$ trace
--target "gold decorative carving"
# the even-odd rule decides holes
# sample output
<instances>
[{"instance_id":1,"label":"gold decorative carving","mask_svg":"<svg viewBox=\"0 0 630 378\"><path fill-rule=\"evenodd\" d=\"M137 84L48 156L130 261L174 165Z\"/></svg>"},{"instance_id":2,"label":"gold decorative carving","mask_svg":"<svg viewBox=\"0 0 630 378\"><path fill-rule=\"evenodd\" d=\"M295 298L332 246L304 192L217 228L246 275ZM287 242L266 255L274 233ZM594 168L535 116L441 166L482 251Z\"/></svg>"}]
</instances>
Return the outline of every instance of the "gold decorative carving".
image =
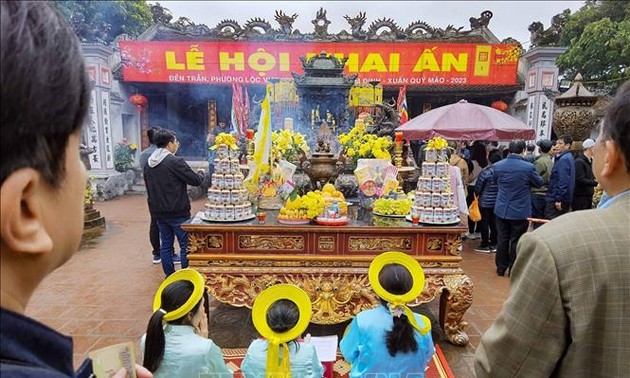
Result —
<instances>
[{"instance_id":1,"label":"gold decorative carving","mask_svg":"<svg viewBox=\"0 0 630 378\"><path fill-rule=\"evenodd\" d=\"M443 244L442 239L443 238L437 237L428 237L427 240L427 249L430 251L442 251Z\"/></svg>"},{"instance_id":2,"label":"gold decorative carving","mask_svg":"<svg viewBox=\"0 0 630 378\"><path fill-rule=\"evenodd\" d=\"M206 245L206 237L203 233L189 232L188 239L187 254L191 254L203 252L203 250Z\"/></svg>"},{"instance_id":3,"label":"gold decorative carving","mask_svg":"<svg viewBox=\"0 0 630 378\"><path fill-rule=\"evenodd\" d=\"M281 283L287 283L294 284L304 289L309 295L313 304L313 315L311 321L316 324L337 324L350 319L362 310L375 307L379 302L373 294L369 285L367 276L363 275L333 274L268 274L257 276L206 273L206 282L210 293L219 300L237 306L251 307L254 298L267 287Z\"/></svg>"},{"instance_id":4,"label":"gold decorative carving","mask_svg":"<svg viewBox=\"0 0 630 378\"><path fill-rule=\"evenodd\" d=\"M366 308L372 308L378 304L377 300L372 293L368 281L367 276L345 275L320 275L310 275L292 283L302 287L309 295L311 299L313 307L313 315L312 322L319 324L336 324L349 319L357 313Z\"/></svg>"},{"instance_id":5,"label":"gold decorative carving","mask_svg":"<svg viewBox=\"0 0 630 378\"><path fill-rule=\"evenodd\" d=\"M270 267L274 266L274 262L267 260L213 260L209 261L209 265L214 266L229 267L227 266L242 267Z\"/></svg>"},{"instance_id":6,"label":"gold decorative carving","mask_svg":"<svg viewBox=\"0 0 630 378\"><path fill-rule=\"evenodd\" d=\"M240 249L249 250L261 250L265 251L270 250L284 250L299 251L304 249L304 237L302 236L263 235L242 235L238 237L238 244Z\"/></svg>"},{"instance_id":7,"label":"gold decorative carving","mask_svg":"<svg viewBox=\"0 0 630 378\"><path fill-rule=\"evenodd\" d=\"M222 235L214 234L209 234L211 235L207 235L207 248L214 249L222 249L223 247L223 237Z\"/></svg>"},{"instance_id":8,"label":"gold decorative carving","mask_svg":"<svg viewBox=\"0 0 630 378\"><path fill-rule=\"evenodd\" d=\"M467 276L463 275L444 276L445 285L449 295L443 295L440 302L444 304L444 311L441 315L443 328L450 342L459 346L465 346L469 341L469 337L463 330L468 324L462 320L464 314L471 305L473 298L473 284Z\"/></svg>"},{"instance_id":9,"label":"gold decorative carving","mask_svg":"<svg viewBox=\"0 0 630 378\"><path fill-rule=\"evenodd\" d=\"M383 251L395 249L397 250L410 251L412 248L412 237L387 237L383 236L369 237L360 237L350 236L348 239L348 249L351 251Z\"/></svg>"},{"instance_id":10,"label":"gold decorative carving","mask_svg":"<svg viewBox=\"0 0 630 378\"><path fill-rule=\"evenodd\" d=\"M335 238L331 236L319 236L318 239L318 249L321 251L332 251L334 250L335 242Z\"/></svg>"},{"instance_id":11,"label":"gold decorative carving","mask_svg":"<svg viewBox=\"0 0 630 378\"><path fill-rule=\"evenodd\" d=\"M215 260L209 261L209 266L232 267L303 267L307 268L314 267L351 267L356 265L351 261L321 261L317 260L313 261L298 260L290 261L285 260L281 261L275 261L260 259L255 260Z\"/></svg>"},{"instance_id":12,"label":"gold decorative carving","mask_svg":"<svg viewBox=\"0 0 630 378\"><path fill-rule=\"evenodd\" d=\"M313 316L312 321L316 324L336 324L346 321L362 310L375 307L380 300L373 294L366 274L340 273L318 274L312 273L258 274L219 274L212 272L211 268L202 268L201 272L205 275L208 289L211 295L223 302L240 307L245 306L251 308L254 298L267 287L281 283L294 284L304 289L309 295L313 304ZM408 305L413 306L429 302L439 296L441 305L440 322L450 342L460 346L466 345L470 339L464 330L467 325L463 320L464 314L472 303L473 293L473 284L465 274L443 274L435 272L426 276L426 287L421 296Z\"/></svg>"},{"instance_id":13,"label":"gold decorative carving","mask_svg":"<svg viewBox=\"0 0 630 378\"><path fill-rule=\"evenodd\" d=\"M458 249L462 242L459 233L463 231L463 227L436 229L418 229L417 233L396 232L397 226L391 226L391 231L367 227L359 229L343 228L334 234L323 232L318 228L306 229L297 234L287 234L280 228L266 227L248 232L231 230L227 225L225 229L209 228L204 225L184 225L189 234L188 253L195 254L213 253L206 259L192 258L190 265L205 275L209 293L219 300L237 307L251 307L254 299L265 288L280 283L292 283L304 288L309 294L313 302L313 322L317 324L337 324L348 320L361 310L376 306L380 303L372 291L367 278L367 271L372 254L389 250L398 250L414 255L430 252L419 260L425 271L426 287L422 294L410 304L412 306L440 299L439 321L450 342L460 346L468 343L463 316L472 303L473 285L460 266L461 254ZM338 251L339 237L344 237L348 247ZM427 250L427 244L432 237L439 242ZM311 242L316 243L311 251L306 249ZM325 257L333 253L339 253L334 259Z\"/></svg>"},{"instance_id":14,"label":"gold decorative carving","mask_svg":"<svg viewBox=\"0 0 630 378\"><path fill-rule=\"evenodd\" d=\"M462 242L461 236L462 235L458 233L456 234L447 234L446 237L446 249L449 254L455 256L459 256L460 252L459 247L460 247Z\"/></svg>"}]
</instances>

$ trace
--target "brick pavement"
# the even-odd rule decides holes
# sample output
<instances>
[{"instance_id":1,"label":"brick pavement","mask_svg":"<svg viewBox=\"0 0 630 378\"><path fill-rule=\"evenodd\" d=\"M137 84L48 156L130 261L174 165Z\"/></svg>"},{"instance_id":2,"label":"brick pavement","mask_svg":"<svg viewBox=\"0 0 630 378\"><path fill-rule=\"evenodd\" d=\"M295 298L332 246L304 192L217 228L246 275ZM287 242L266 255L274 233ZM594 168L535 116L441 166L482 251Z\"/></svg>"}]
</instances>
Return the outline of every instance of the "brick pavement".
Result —
<instances>
[{"instance_id":1,"label":"brick pavement","mask_svg":"<svg viewBox=\"0 0 630 378\"><path fill-rule=\"evenodd\" d=\"M151 265L151 252L148 237L148 212L145 197L128 195L106 202L97 203L96 207L106 218L107 228L101 236L85 241L80 251L65 265L49 276L38 288L27 309L27 314L74 338L74 362L77 367L86 356L88 351L123 341L137 341L144 331L150 315L153 295L163 277L161 265ZM467 347L455 347L440 343L456 377L473 377L472 364L474 353L481 336L490 325L500 310L509 288L509 279L495 276L494 255L471 252L477 241L465 242L463 268L474 282L474 300L464 319L468 324L467 331L471 341ZM193 202L193 210L203 208L204 199ZM437 314L437 303L432 303L431 308Z\"/></svg>"}]
</instances>

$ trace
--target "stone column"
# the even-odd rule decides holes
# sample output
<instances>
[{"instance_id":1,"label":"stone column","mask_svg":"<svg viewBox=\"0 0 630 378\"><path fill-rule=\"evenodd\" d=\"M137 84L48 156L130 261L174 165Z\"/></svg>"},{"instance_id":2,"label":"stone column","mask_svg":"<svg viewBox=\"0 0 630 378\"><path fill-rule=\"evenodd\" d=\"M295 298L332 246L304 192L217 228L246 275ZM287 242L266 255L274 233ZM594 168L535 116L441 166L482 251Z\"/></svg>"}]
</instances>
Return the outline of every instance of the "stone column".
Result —
<instances>
[{"instance_id":1,"label":"stone column","mask_svg":"<svg viewBox=\"0 0 630 378\"><path fill-rule=\"evenodd\" d=\"M114 161L113 157L114 135L122 135L119 122L113 122L111 111L112 95L111 97L112 75L108 61L113 49L100 44L90 44L84 43L82 46L87 68L92 84L89 111L83 137L86 143L94 152L89 155L91 166L90 174L100 178L106 177L114 173Z\"/></svg>"},{"instance_id":2,"label":"stone column","mask_svg":"<svg viewBox=\"0 0 630 378\"><path fill-rule=\"evenodd\" d=\"M527 75L525 79L525 89L528 99L526 113L526 123L536 130L536 141L543 139L551 139L552 119L554 102L545 95L545 90L557 91L558 73L559 71L555 63L556 58L567 50L565 47L535 47L524 54L523 57L527 63Z\"/></svg>"}]
</instances>

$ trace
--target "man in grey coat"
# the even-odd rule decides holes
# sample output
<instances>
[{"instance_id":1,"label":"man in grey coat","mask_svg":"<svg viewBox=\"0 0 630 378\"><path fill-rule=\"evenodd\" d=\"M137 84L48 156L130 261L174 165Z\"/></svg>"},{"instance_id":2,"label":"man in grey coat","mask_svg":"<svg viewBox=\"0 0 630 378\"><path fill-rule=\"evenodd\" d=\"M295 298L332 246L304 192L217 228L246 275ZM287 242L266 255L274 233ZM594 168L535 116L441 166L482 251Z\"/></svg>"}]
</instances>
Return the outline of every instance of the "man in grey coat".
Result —
<instances>
[{"instance_id":1,"label":"man in grey coat","mask_svg":"<svg viewBox=\"0 0 630 378\"><path fill-rule=\"evenodd\" d=\"M510 294L499 316L482 338L475 357L476 377L630 377L630 135L630 82L626 82L609 106L602 128L593 149L593 170L596 178L610 198L597 210L585 210L563 215L521 238L512 277Z\"/></svg>"}]
</instances>

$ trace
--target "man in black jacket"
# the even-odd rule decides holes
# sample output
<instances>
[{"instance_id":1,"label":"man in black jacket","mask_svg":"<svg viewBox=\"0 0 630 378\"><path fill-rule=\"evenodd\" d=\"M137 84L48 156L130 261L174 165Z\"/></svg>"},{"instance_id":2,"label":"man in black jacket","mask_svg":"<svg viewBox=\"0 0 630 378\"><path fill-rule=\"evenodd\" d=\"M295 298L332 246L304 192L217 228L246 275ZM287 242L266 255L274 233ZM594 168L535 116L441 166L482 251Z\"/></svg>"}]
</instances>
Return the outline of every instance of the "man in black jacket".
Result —
<instances>
[{"instance_id":1,"label":"man in black jacket","mask_svg":"<svg viewBox=\"0 0 630 378\"><path fill-rule=\"evenodd\" d=\"M575 159L575 184L574 195L572 203L572 211L580 210L591 209L594 192L594 187L596 187L598 183L595 179L592 169L592 149L595 143L591 138L584 140L582 145L583 149L583 153L578 153Z\"/></svg>"},{"instance_id":2,"label":"man in black jacket","mask_svg":"<svg viewBox=\"0 0 630 378\"><path fill-rule=\"evenodd\" d=\"M161 262L160 251L160 238L159 229L157 225L157 222L153 216L151 216L150 228L149 233L149 239L152 246L153 264L158 264ZM155 131L160 128L153 127L148 129L146 133L149 142L149 146L141 152L139 159L141 170L142 168L143 172L145 167L148 163L149 158L152 154L157 148L154 142L154 135Z\"/></svg>"},{"instance_id":3,"label":"man in black jacket","mask_svg":"<svg viewBox=\"0 0 630 378\"><path fill-rule=\"evenodd\" d=\"M189 265L186 255L188 234L181 228L181 224L190 218L190 203L187 191L187 185L200 186L205 177L202 171L195 173L187 163L180 157L175 156L180 144L171 130L162 129L155 131L153 138L157 148L150 156L147 164L144 168L144 175L147 191L149 207L152 217L156 218L159 229L161 245L160 251L161 261L164 272L168 276L175 272L173 260L174 251L173 244L176 235L180 248L182 269Z\"/></svg>"}]
</instances>

